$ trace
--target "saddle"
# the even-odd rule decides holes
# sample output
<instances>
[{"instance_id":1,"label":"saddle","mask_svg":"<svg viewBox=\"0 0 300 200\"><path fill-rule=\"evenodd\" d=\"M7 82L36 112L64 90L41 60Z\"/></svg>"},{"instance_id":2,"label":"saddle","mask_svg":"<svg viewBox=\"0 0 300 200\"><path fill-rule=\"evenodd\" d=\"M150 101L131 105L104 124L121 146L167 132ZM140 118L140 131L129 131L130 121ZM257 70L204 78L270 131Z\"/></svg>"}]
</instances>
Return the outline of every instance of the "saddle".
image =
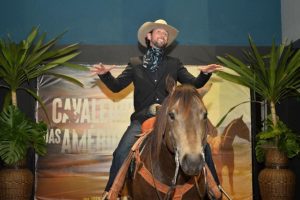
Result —
<instances>
[{"instance_id":1,"label":"saddle","mask_svg":"<svg viewBox=\"0 0 300 200\"><path fill-rule=\"evenodd\" d=\"M140 155L139 150L140 146L148 135L152 132L154 122L156 118L152 117L145 121L142 125L142 133L136 142L132 147L130 152L120 169L108 194L107 199L112 200L116 200L123 187L129 168L134 158L135 162L135 166L136 165L134 174L139 173L144 179L147 183L154 187L159 191L166 194L170 191L170 187L156 180L143 164L143 163L140 159ZM205 165L208 197L212 200L219 199L223 196L217 185L212 175L210 170L206 164ZM172 200L181 200L183 195L192 188L195 184L193 177L192 179L183 185L177 186L175 187L174 194Z\"/></svg>"}]
</instances>

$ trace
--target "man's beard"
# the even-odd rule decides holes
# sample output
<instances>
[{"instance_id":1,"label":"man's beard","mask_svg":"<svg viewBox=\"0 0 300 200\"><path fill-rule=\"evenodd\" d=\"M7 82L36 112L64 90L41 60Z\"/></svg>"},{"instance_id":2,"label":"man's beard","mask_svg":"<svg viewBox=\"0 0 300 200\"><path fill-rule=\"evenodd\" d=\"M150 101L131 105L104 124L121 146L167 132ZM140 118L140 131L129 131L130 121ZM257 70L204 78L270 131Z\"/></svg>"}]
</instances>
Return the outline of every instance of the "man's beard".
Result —
<instances>
[{"instance_id":1,"label":"man's beard","mask_svg":"<svg viewBox=\"0 0 300 200\"><path fill-rule=\"evenodd\" d=\"M152 44L157 48L161 48L161 49L166 47L167 46L167 42L163 41L164 42L160 42L157 40L158 41L153 41Z\"/></svg>"}]
</instances>

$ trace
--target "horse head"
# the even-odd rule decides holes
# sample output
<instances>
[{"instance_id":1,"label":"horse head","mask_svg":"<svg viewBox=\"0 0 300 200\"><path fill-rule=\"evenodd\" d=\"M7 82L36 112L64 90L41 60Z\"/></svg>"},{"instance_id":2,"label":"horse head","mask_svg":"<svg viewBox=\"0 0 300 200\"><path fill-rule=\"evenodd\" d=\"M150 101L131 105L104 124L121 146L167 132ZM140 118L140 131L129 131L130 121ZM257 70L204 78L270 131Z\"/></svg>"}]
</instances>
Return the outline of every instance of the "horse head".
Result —
<instances>
[{"instance_id":1,"label":"horse head","mask_svg":"<svg viewBox=\"0 0 300 200\"><path fill-rule=\"evenodd\" d=\"M250 142L251 138L250 137L250 131L247 125L244 121L243 119L243 115L240 116L240 117L236 119L236 123L238 128L236 128L240 131L237 131L237 135L241 138L246 140Z\"/></svg>"},{"instance_id":2,"label":"horse head","mask_svg":"<svg viewBox=\"0 0 300 200\"><path fill-rule=\"evenodd\" d=\"M204 148L207 142L206 140L207 136L207 111L201 97L206 93L207 89L197 91L192 85L180 85L175 87L170 88L170 93L164 102L158 113L155 128L155 134L158 139L156 144L158 155L160 150L160 145L165 144L172 153L175 153L178 158L179 164L182 170L186 175L191 176L198 175L201 171L205 163L204 154Z\"/></svg>"}]
</instances>

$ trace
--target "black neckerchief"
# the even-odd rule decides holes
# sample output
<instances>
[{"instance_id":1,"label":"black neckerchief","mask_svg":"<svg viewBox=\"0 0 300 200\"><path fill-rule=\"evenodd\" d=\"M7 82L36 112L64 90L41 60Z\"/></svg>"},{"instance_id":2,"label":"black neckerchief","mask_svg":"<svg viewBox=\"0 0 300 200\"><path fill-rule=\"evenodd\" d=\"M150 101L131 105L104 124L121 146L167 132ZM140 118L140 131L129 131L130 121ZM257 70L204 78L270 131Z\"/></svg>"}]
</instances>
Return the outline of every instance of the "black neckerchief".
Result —
<instances>
[{"instance_id":1,"label":"black neckerchief","mask_svg":"<svg viewBox=\"0 0 300 200\"><path fill-rule=\"evenodd\" d=\"M143 67L150 70L152 72L158 71L157 70L158 68L163 56L164 52L164 50L159 48L157 48L151 47L153 48L149 48L143 58Z\"/></svg>"}]
</instances>

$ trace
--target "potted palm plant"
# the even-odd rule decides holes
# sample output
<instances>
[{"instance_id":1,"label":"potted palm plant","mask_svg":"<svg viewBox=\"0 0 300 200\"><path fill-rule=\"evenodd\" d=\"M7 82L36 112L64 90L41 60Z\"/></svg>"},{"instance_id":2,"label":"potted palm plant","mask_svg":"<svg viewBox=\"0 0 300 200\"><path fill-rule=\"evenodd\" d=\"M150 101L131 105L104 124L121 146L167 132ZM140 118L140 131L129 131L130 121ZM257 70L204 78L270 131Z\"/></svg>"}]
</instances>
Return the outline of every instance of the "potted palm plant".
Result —
<instances>
[{"instance_id":1,"label":"potted palm plant","mask_svg":"<svg viewBox=\"0 0 300 200\"><path fill-rule=\"evenodd\" d=\"M46 34L39 35L39 29L34 27L26 38L18 43L14 42L10 37L0 39L0 79L5 83L0 86L8 90L4 103L4 108L0 116L0 156L2 160L8 168L0 170L0 199L29 199L31 195L33 180L31 171L27 169L21 164L26 158L27 153L29 149L33 149L38 154L43 156L46 152L46 147L45 136L47 129L46 123L40 122L35 122L29 119L18 109L17 94L17 90L24 90L31 95L44 107L43 103L40 99L35 91L27 87L23 87L27 83L44 74L50 74L82 86L81 82L71 76L64 74L55 73L52 69L63 66L75 68L82 70L86 70L83 66L72 64L67 62L79 54L77 44L73 44L59 48L55 46L63 34L61 34L54 38L46 42L45 41ZM13 186L13 183L19 183L22 185ZM21 186L27 186L27 188L21 189Z\"/></svg>"},{"instance_id":2,"label":"potted palm plant","mask_svg":"<svg viewBox=\"0 0 300 200\"><path fill-rule=\"evenodd\" d=\"M32 148L38 155L45 155L46 151L46 143L44 138L47 132L47 125L43 122L34 122L26 117L24 113L20 111L17 107L11 105L5 108L0 114L0 125L1 129L0 134L0 156L7 167L4 169L0 170L0 199L30 199L33 180L33 175L30 170L26 168L26 158L29 148Z\"/></svg>"},{"instance_id":3,"label":"potted palm plant","mask_svg":"<svg viewBox=\"0 0 300 200\"><path fill-rule=\"evenodd\" d=\"M300 52L292 48L292 44L287 45L281 44L277 47L273 41L269 54L264 55L260 52L249 35L250 50L244 52L245 61L230 55L226 57L218 57L218 60L226 67L233 71L232 72L220 71L217 75L226 80L248 87L261 97L264 103L266 102L270 114L264 121L264 130L257 134L256 138L257 140L255 149L256 153L256 157L259 162L265 161L267 168L261 171L259 175L260 192L263 199L292 199L294 187L295 178L289 170L284 176L288 179L283 181L284 177L279 177L276 168L279 169L285 168L288 159L298 155L300 151L300 143L299 136L289 129L280 119L276 112L276 107L277 103L288 97L295 96L299 96L300 92ZM270 178L276 181L272 186L270 183ZM284 190L288 192L285 194L277 194ZM279 184L285 182L289 185ZM268 184L267 186L263 184Z\"/></svg>"}]
</instances>

